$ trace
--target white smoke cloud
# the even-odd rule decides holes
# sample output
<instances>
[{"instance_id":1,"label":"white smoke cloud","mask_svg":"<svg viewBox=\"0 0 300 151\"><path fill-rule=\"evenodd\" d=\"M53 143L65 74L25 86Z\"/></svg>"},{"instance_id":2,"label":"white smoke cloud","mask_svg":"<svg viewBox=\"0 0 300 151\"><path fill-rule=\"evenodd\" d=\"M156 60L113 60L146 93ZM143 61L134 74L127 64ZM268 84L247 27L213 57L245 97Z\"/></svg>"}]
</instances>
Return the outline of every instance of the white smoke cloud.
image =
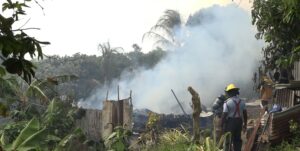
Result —
<instances>
[{"instance_id":1,"label":"white smoke cloud","mask_svg":"<svg viewBox=\"0 0 300 151\"><path fill-rule=\"evenodd\" d=\"M245 11L235 5L228 5L226 6L213 6L193 15L192 18L200 20L201 24L192 26L184 26L176 31L176 38L182 43L181 47L170 51L167 57L150 70L145 70L137 74L129 80L126 78L118 82L120 88L125 89L120 91L122 96L126 97L129 96L121 93L123 92L128 93L129 89L133 90L133 103L136 108L147 108L156 112L171 113L182 113L179 108L175 99L170 90L173 89L184 106L186 111L191 111L189 104L191 101L191 96L187 90L187 86L192 86L200 95L202 103L206 105L211 105L214 100L224 89L227 84L234 83L241 88L241 95L252 90L251 79L254 72L261 57L262 42L255 39L255 28L251 24L251 16ZM99 89L99 94L95 92L95 96L107 91L104 89Z\"/></svg>"}]
</instances>

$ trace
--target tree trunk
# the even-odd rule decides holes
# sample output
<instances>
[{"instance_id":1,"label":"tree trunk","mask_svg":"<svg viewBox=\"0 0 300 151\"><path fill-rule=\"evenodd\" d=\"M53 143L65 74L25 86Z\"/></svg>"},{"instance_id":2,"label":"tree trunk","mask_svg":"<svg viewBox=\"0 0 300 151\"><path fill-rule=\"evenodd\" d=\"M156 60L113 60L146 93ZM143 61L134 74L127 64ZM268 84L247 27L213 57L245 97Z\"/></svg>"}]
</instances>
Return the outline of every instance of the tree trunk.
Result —
<instances>
[{"instance_id":1,"label":"tree trunk","mask_svg":"<svg viewBox=\"0 0 300 151\"><path fill-rule=\"evenodd\" d=\"M192 96L193 112L192 117L193 115L193 142L197 144L201 143L200 142L200 114L202 111L201 107L201 103L199 95L192 87L188 87L188 91L190 92Z\"/></svg>"}]
</instances>

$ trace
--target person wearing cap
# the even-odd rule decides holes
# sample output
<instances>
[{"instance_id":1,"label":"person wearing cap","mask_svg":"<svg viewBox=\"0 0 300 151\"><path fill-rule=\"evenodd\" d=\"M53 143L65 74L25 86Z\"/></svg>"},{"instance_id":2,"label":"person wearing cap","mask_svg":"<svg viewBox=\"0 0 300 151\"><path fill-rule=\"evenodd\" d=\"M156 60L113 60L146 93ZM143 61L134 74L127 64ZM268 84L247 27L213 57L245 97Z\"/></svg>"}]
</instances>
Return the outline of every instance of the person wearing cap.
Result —
<instances>
[{"instance_id":1,"label":"person wearing cap","mask_svg":"<svg viewBox=\"0 0 300 151\"><path fill-rule=\"evenodd\" d=\"M233 151L241 151L242 143L241 136L242 130L244 131L246 130L247 122L247 114L246 105L245 101L241 99L238 97L239 93L239 88L237 88L234 84L230 84L226 87L225 92L226 90L226 94L229 98L226 101L223 106L222 123L222 127L224 127L225 132L230 132L231 134L231 142L228 143L230 144L225 145L225 150L229 148L233 147Z\"/></svg>"}]
</instances>

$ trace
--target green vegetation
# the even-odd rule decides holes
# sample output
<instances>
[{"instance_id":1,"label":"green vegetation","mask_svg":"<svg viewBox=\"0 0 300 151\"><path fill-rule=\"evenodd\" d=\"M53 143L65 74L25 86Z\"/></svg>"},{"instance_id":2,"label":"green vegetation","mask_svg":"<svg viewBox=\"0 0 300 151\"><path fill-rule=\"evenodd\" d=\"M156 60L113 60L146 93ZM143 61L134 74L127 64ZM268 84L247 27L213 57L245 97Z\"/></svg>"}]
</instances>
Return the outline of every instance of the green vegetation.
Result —
<instances>
[{"instance_id":1,"label":"green vegetation","mask_svg":"<svg viewBox=\"0 0 300 151\"><path fill-rule=\"evenodd\" d=\"M299 60L300 52L300 30L299 26L300 22L300 0L254 0L252 12L253 24L255 24L258 30L256 38L260 39L264 39L267 45L263 50L264 56L264 64L268 69L273 70L271 69L286 68L291 69L293 62Z\"/></svg>"},{"instance_id":2,"label":"green vegetation","mask_svg":"<svg viewBox=\"0 0 300 151\"><path fill-rule=\"evenodd\" d=\"M193 143L192 137L188 131L184 130L172 129L173 130L169 130L162 132L159 136L159 140L157 144L153 145L145 145L143 150L148 151L154 150L159 151L220 151L223 146L223 143L226 139L230 137L230 136L229 132L222 136L219 142L215 142L213 138L211 138L208 136L202 136L200 143L201 144L197 144Z\"/></svg>"},{"instance_id":3,"label":"green vegetation","mask_svg":"<svg viewBox=\"0 0 300 151\"><path fill-rule=\"evenodd\" d=\"M88 97L93 90L97 87L102 86L109 86L112 81L120 79L122 74L126 74L133 75L139 70L144 69L151 69L160 61L166 56L166 51L158 48L147 53L142 53L138 45L133 45L135 46L133 51L125 53L120 52L111 47L109 43L105 43L99 46L100 56L89 56L82 54L75 54L72 56L58 57L60 56L52 56L48 57L41 61L34 63L38 68L36 72L36 77L40 79L46 79L44 78L54 77L58 75L74 75L78 76L78 80L74 81L71 83L66 83L57 87L57 91L60 95L64 95L76 100Z\"/></svg>"},{"instance_id":4,"label":"green vegetation","mask_svg":"<svg viewBox=\"0 0 300 151\"><path fill-rule=\"evenodd\" d=\"M12 120L5 124L0 132L1 138L0 144L4 150L55 150L53 149L59 150L59 148L70 148L72 140L77 137L79 138L77 142L81 140L81 142L85 141L84 135L80 131L75 129L74 125L75 120L80 117L76 116L76 111L77 109L70 107L69 103L65 103L62 101L57 99L53 99L45 110L45 108L40 109L34 106L27 106L32 109L18 111L18 113L12 116Z\"/></svg>"},{"instance_id":5,"label":"green vegetation","mask_svg":"<svg viewBox=\"0 0 300 151\"><path fill-rule=\"evenodd\" d=\"M17 29L12 29L15 23L19 22L19 17L27 14L24 10L25 7L29 7L28 4L30 4L32 0L26 0L23 2L18 2L20 1L13 2L10 0L6 0L6 2L2 3L2 12L6 12L11 15L9 15L6 17L0 14L0 46L2 65L5 67L6 71L12 74L17 74L23 77L25 81L30 83L33 76L35 76L35 70L36 68L31 61L25 59L25 55L29 55L32 59L35 57L37 52L37 59L43 59L43 54L42 50L41 45L46 45L51 43L40 41L28 35L25 31L31 29L39 29L37 28L23 28L25 25L22 26ZM4 74L5 70L1 67L1 73Z\"/></svg>"},{"instance_id":6,"label":"green vegetation","mask_svg":"<svg viewBox=\"0 0 300 151\"><path fill-rule=\"evenodd\" d=\"M131 136L131 132L122 127L119 126L114 128L114 132L105 140L105 146L107 150L117 151L121 151L128 150L129 144L129 137Z\"/></svg>"},{"instance_id":7,"label":"green vegetation","mask_svg":"<svg viewBox=\"0 0 300 151\"><path fill-rule=\"evenodd\" d=\"M16 23L20 21L20 16L26 15L24 8L28 8L31 3L39 3L35 0L18 1L6 0L2 3L2 12L0 16L0 57L2 65L0 69L0 117L6 120L0 126L0 150L28 151L39 150L71 151L80 149L87 150L114 150L119 151L128 150L133 146L129 146L131 133L122 127L116 127L114 132L103 142L97 142L87 139L84 133L76 127L76 120L82 118L83 110L71 106L72 101L88 97L94 88L101 86L108 86L125 74L134 75L139 69L151 69L165 57L167 52L159 47L147 53L142 52L140 47L134 43L132 52L122 52L122 48L112 47L109 42L99 45L99 56L89 56L79 53L72 56L61 57L57 56L49 56L45 58L41 47L51 43L38 40L26 33L27 30L35 30L39 28L24 28L25 24L18 28L14 29ZM264 55L264 64L269 70L285 68L291 70L292 64L300 58L300 0L254 0L252 13L253 21L258 30L257 38L265 41L268 45L263 49ZM158 127L159 116L150 112L146 132L142 135L137 144L142 150L173 151L187 150L192 151L218 151L222 149L222 144L231 134L225 134L218 143L210 134L204 135L203 131L197 145L189 132L185 128L180 129L164 130ZM167 10L154 26L143 36L156 37L156 44L165 44L173 46L179 45L174 36L174 29L183 25L179 12L171 10ZM290 128L293 138L273 147L271 151L279 150L288 151L300 149L299 126L295 121L290 121ZM24 56L29 56L37 61L28 60ZM193 25L189 20L185 25Z\"/></svg>"},{"instance_id":8,"label":"green vegetation","mask_svg":"<svg viewBox=\"0 0 300 151\"><path fill-rule=\"evenodd\" d=\"M287 140L285 140L281 143L269 149L269 151L296 151L300 150L300 130L299 123L293 120L291 120L290 122L289 120L290 128L290 132L292 133L292 137Z\"/></svg>"}]
</instances>

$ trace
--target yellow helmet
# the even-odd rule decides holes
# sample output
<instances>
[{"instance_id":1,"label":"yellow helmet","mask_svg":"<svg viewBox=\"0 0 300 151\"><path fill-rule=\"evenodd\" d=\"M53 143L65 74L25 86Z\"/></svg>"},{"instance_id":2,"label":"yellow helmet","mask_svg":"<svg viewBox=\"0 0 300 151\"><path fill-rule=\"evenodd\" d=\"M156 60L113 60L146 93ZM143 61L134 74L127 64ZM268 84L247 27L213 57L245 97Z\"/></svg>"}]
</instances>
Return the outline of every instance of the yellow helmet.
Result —
<instances>
[{"instance_id":1,"label":"yellow helmet","mask_svg":"<svg viewBox=\"0 0 300 151\"><path fill-rule=\"evenodd\" d=\"M237 88L234 84L230 84L226 87L225 91L227 92L231 90L235 90L233 89L239 90L239 88Z\"/></svg>"}]
</instances>

